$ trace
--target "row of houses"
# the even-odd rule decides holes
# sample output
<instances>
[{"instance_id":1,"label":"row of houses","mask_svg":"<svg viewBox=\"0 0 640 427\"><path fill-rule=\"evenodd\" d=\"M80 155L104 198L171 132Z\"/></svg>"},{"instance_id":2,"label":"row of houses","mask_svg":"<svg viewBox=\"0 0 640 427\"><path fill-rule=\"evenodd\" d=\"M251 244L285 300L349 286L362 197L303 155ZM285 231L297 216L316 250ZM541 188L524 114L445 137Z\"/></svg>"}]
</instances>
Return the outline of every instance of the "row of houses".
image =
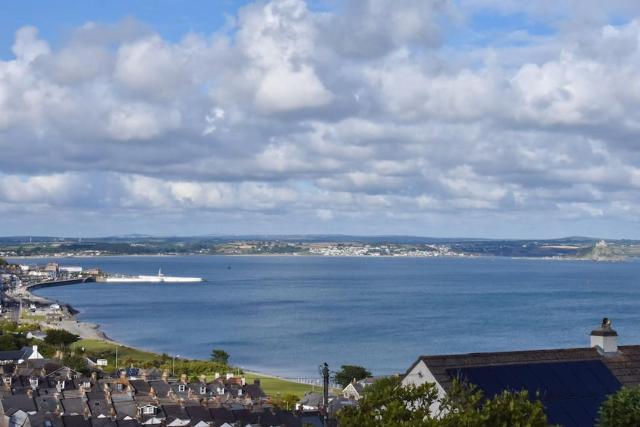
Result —
<instances>
[{"instance_id":1,"label":"row of houses","mask_svg":"<svg viewBox=\"0 0 640 427\"><path fill-rule=\"evenodd\" d=\"M19 357L14 364L5 364L0 366L2 381L0 388L0 427L136 427L140 426L165 427L269 427L284 426L289 427L322 426L322 421L318 412L302 411L283 411L273 406L263 391L259 379L249 385L244 378L230 374L208 381L202 376L199 381L189 382L185 376L178 379L169 379L166 374L155 370L124 369L111 376L100 376L96 371L89 377L81 375L69 368L49 359L27 359L19 355L0 351L0 358L6 360Z\"/></svg>"}]
</instances>

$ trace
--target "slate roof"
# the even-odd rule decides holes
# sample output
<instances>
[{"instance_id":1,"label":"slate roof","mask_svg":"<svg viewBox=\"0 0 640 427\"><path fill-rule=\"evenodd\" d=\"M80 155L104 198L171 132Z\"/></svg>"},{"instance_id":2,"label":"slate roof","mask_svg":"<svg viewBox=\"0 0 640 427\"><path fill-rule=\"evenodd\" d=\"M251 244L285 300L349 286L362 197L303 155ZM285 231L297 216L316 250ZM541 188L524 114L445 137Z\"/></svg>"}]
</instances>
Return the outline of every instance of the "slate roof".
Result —
<instances>
[{"instance_id":1,"label":"slate roof","mask_svg":"<svg viewBox=\"0 0 640 427\"><path fill-rule=\"evenodd\" d=\"M158 397L166 397L169 392L171 388L169 384L161 380L155 380L153 381L149 381L149 385L153 388L155 392Z\"/></svg>"},{"instance_id":2,"label":"slate roof","mask_svg":"<svg viewBox=\"0 0 640 427\"><path fill-rule=\"evenodd\" d=\"M91 420L87 419L80 415L74 415L70 416L63 416L62 419L64 427L91 427Z\"/></svg>"},{"instance_id":3,"label":"slate roof","mask_svg":"<svg viewBox=\"0 0 640 427\"><path fill-rule=\"evenodd\" d=\"M14 395L5 396L2 400L2 405L5 413L17 410L22 410L26 412L36 412L37 408L34 399L24 394Z\"/></svg>"},{"instance_id":4,"label":"slate roof","mask_svg":"<svg viewBox=\"0 0 640 427\"><path fill-rule=\"evenodd\" d=\"M137 416L138 411L138 407L135 401L123 401L119 402L112 402L118 419L122 419L128 416L134 418Z\"/></svg>"},{"instance_id":5,"label":"slate roof","mask_svg":"<svg viewBox=\"0 0 640 427\"><path fill-rule=\"evenodd\" d=\"M0 351L0 361L6 362L9 361L17 361L24 358L24 350L10 350L6 351Z\"/></svg>"},{"instance_id":6,"label":"slate roof","mask_svg":"<svg viewBox=\"0 0 640 427\"><path fill-rule=\"evenodd\" d=\"M190 419L195 423L199 421L203 421L208 422L213 421L213 418L210 413L207 409L201 406L189 406L185 408L185 409Z\"/></svg>"},{"instance_id":7,"label":"slate roof","mask_svg":"<svg viewBox=\"0 0 640 427\"><path fill-rule=\"evenodd\" d=\"M537 390L544 394L539 398L547 408L547 414L551 422L569 426L593 425L600 405L605 396L614 392L622 386L640 386L640 345L633 346L618 346L618 353L603 355L595 347L563 349L521 351L428 356L422 356L408 369L407 374L421 361L425 363L436 380L447 393L451 388L453 380L461 375L484 390L488 394L495 394L495 390L512 389L510 390L526 389L534 396Z\"/></svg>"},{"instance_id":8,"label":"slate roof","mask_svg":"<svg viewBox=\"0 0 640 427\"><path fill-rule=\"evenodd\" d=\"M92 417L96 417L100 415L111 416L112 405L105 399L92 399L87 402Z\"/></svg>"},{"instance_id":9,"label":"slate roof","mask_svg":"<svg viewBox=\"0 0 640 427\"><path fill-rule=\"evenodd\" d=\"M147 381L141 380L131 380L130 383L134 390L136 395L141 394L148 394L150 391L151 387Z\"/></svg>"},{"instance_id":10,"label":"slate roof","mask_svg":"<svg viewBox=\"0 0 640 427\"><path fill-rule=\"evenodd\" d=\"M58 400L52 396L38 396L34 398L37 408L39 412L55 412L57 408L57 404Z\"/></svg>"},{"instance_id":11,"label":"slate roof","mask_svg":"<svg viewBox=\"0 0 640 427\"><path fill-rule=\"evenodd\" d=\"M60 400L63 410L66 415L78 414L76 415L84 415L86 406L84 400L81 398L66 398Z\"/></svg>"},{"instance_id":12,"label":"slate roof","mask_svg":"<svg viewBox=\"0 0 640 427\"><path fill-rule=\"evenodd\" d=\"M408 370L407 375L419 361L423 361L438 382L446 391L450 390L452 381L447 373L447 369L477 366L488 366L510 364L574 361L601 360L624 386L631 386L640 385L640 344L631 346L618 346L619 351L617 355L602 356L596 348L580 348L562 349L480 353L428 356L421 356Z\"/></svg>"},{"instance_id":13,"label":"slate roof","mask_svg":"<svg viewBox=\"0 0 640 427\"><path fill-rule=\"evenodd\" d=\"M472 367L448 369L450 377L461 379L477 386L484 391L486 396L494 396L505 390L513 391L527 390L531 398L538 399L544 404L549 422L567 427L576 427L593 425L596 420L599 408L607 395L612 394L620 389L621 384L601 360L597 360L583 361L555 362Z\"/></svg>"}]
</instances>

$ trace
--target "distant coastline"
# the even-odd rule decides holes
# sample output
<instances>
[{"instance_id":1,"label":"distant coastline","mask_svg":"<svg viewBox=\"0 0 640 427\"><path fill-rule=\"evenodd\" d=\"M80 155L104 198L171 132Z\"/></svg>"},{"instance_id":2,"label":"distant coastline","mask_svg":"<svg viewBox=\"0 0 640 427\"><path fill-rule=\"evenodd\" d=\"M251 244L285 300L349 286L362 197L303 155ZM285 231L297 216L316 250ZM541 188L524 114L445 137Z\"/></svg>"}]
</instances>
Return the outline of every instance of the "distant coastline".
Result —
<instances>
[{"instance_id":1,"label":"distant coastline","mask_svg":"<svg viewBox=\"0 0 640 427\"><path fill-rule=\"evenodd\" d=\"M522 258L552 258L610 260L620 260L626 258L640 257L640 241L624 240L604 240L580 237L543 240L448 239L394 236L359 237L355 236L278 236L256 237L203 237L129 237L84 239L40 238L0 237L0 257L27 259L43 257L144 256L204 256L209 255L230 256L349 256L452 257L481 257L488 256Z\"/></svg>"}]
</instances>

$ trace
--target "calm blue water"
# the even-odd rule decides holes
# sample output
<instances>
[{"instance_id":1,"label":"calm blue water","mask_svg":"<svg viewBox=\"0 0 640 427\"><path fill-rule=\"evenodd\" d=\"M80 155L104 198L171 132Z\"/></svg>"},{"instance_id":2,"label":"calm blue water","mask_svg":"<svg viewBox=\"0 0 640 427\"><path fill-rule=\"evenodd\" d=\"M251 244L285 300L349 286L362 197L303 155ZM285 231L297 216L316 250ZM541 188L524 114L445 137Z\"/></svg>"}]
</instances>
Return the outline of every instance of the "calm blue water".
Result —
<instances>
[{"instance_id":1,"label":"calm blue water","mask_svg":"<svg viewBox=\"0 0 640 427\"><path fill-rule=\"evenodd\" d=\"M205 284L91 284L38 290L40 295L69 303L79 310L81 320L98 323L111 338L133 346L189 357L207 358L212 348L221 348L230 353L234 364L250 369L288 376L317 376L317 366L324 361L335 367L344 364L359 364L367 367L377 375L405 371L419 354L432 354L580 346L588 346L588 333L605 316L611 317L623 343L640 343L640 262L606 263L495 258L341 258L319 257L235 257L193 256L189 257L128 257L66 258L58 261L66 265L99 266L106 271L130 274L155 274L160 266L167 275L199 276L207 279Z\"/></svg>"}]
</instances>

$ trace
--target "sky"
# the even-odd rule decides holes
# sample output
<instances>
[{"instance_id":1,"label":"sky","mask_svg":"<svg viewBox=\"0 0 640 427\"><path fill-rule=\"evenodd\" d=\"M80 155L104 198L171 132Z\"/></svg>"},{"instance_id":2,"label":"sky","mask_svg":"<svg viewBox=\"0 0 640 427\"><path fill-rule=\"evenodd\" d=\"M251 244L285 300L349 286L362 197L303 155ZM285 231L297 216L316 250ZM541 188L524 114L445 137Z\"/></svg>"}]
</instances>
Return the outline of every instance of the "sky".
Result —
<instances>
[{"instance_id":1,"label":"sky","mask_svg":"<svg viewBox=\"0 0 640 427\"><path fill-rule=\"evenodd\" d=\"M640 238L640 2L588 0L387 0L155 1L91 0L81 2L30 0L0 3L0 235L104 236L136 233L162 235L243 234L337 234L515 238L547 238L577 235L610 238Z\"/></svg>"}]
</instances>

